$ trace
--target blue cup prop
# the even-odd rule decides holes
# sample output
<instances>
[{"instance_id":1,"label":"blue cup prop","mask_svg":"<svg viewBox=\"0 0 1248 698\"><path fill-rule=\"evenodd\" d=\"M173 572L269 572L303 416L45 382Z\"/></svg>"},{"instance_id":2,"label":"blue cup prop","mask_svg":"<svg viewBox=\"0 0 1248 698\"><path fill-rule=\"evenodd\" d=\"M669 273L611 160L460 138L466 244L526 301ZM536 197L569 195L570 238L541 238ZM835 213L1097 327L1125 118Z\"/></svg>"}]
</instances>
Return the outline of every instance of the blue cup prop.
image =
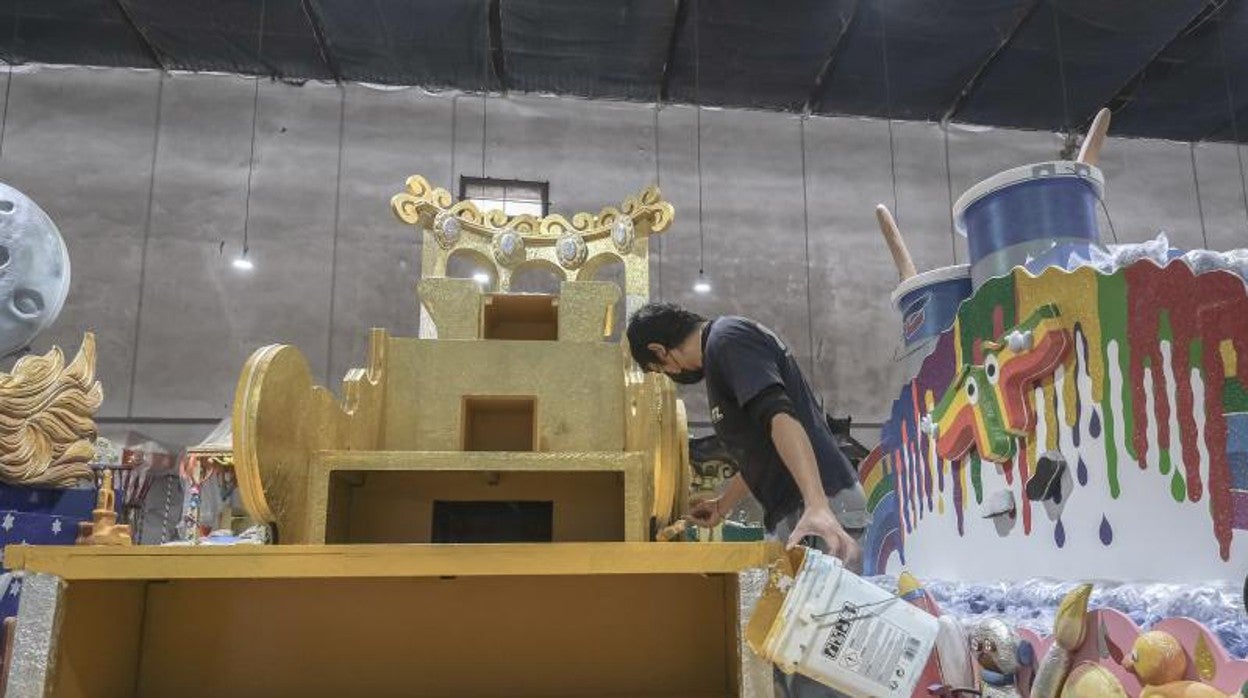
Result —
<instances>
[{"instance_id":1,"label":"blue cup prop","mask_svg":"<svg viewBox=\"0 0 1248 698\"><path fill-rule=\"evenodd\" d=\"M955 228L967 238L973 286L977 288L990 278L1007 274L1016 266L1026 266L1060 246L1100 247L1100 237L1097 204L1103 192L1104 180L1099 168L1072 161L1057 161L1024 166L1002 172L971 187L954 205Z\"/></svg>"},{"instance_id":2,"label":"blue cup prop","mask_svg":"<svg viewBox=\"0 0 1248 698\"><path fill-rule=\"evenodd\" d=\"M902 315L902 336L904 347L899 358L905 365L905 380L910 380L917 374L922 362L934 347L937 339L942 332L952 326L961 303L972 295L971 269L967 264L934 269L907 279L897 286L891 297L892 305Z\"/></svg>"}]
</instances>

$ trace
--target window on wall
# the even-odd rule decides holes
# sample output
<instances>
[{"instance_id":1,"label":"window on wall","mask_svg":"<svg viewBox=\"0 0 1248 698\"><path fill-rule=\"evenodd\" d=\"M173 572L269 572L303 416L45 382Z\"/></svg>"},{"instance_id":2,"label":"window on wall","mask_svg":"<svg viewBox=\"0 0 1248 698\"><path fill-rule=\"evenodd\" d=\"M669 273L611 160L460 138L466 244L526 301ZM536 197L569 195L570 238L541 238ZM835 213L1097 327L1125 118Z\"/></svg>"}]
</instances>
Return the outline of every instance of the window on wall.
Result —
<instances>
[{"instance_id":1,"label":"window on wall","mask_svg":"<svg viewBox=\"0 0 1248 698\"><path fill-rule=\"evenodd\" d=\"M460 199L472 200L480 210L502 209L508 216L527 214L539 217L546 216L549 208L549 184L545 182L460 176Z\"/></svg>"}]
</instances>

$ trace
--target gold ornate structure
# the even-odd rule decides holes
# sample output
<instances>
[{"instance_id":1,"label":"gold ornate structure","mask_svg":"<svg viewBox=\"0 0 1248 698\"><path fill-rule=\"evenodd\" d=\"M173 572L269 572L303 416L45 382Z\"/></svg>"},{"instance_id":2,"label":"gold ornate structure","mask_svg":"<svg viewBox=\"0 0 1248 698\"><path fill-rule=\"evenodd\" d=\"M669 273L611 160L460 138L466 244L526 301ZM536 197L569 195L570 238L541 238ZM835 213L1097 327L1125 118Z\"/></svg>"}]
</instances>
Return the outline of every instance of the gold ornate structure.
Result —
<instances>
[{"instance_id":1,"label":"gold ornate structure","mask_svg":"<svg viewBox=\"0 0 1248 698\"><path fill-rule=\"evenodd\" d=\"M414 175L391 205L404 222L428 226L419 292L424 317L434 331L417 338L397 338L380 329L372 332L368 366L347 374L341 400L313 383L307 362L295 347L276 345L260 349L248 360L237 388L233 418L235 468L245 508L258 521L277 523L281 543L438 542L438 510L456 526L454 504L490 502L549 504L549 541L645 541L679 515L689 485L685 413L668 379L638 372L617 343L608 341L620 288L608 282L585 280L586 271L610 258L625 263L628 293L646 299L646 237L669 226L673 208L653 189L596 215L508 218L497 212L482 214L469 201L451 205L449 193ZM554 265L573 274L558 295L491 293L472 280L443 278L449 256L462 251L488 258L505 290L510 271L527 263ZM515 247L499 240L513 234Z\"/></svg>"},{"instance_id":2,"label":"gold ornate structure","mask_svg":"<svg viewBox=\"0 0 1248 698\"><path fill-rule=\"evenodd\" d=\"M431 271L419 283L421 305L437 337L401 338L373 329L367 364L346 374L340 398L314 383L306 360L293 346L265 346L250 357L237 386L232 421L234 468L246 510L258 522L276 523L279 546L8 546L4 562L24 572L23 600L6 695L223 695L227 694L465 696L519 695L759 696L771 690L771 669L752 661L740 643L742 616L761 587L761 568L781 554L778 545L760 543L657 544L650 537L677 517L690 485L684 413L669 379L637 372L621 346L608 338L619 286L577 275L551 295L487 292L472 280L443 278ZM667 226L672 209L653 192L619 209L643 232ZM595 250L611 217L580 215L571 220ZM623 256L632 284L645 269L644 244ZM213 662L204 662L202 643L182 641L187 627L215 639ZM655 638L713 638L670 651L655 647ZM434 241L425 245L427 271L448 253Z\"/></svg>"},{"instance_id":3,"label":"gold ornate structure","mask_svg":"<svg viewBox=\"0 0 1248 698\"><path fill-rule=\"evenodd\" d=\"M9 374L0 374L0 481L12 484L63 487L91 477L90 463L95 453L92 443L96 436L95 414L103 399L102 387L95 379L96 348L94 335L88 331L73 362L66 365L60 347L54 347L45 355L24 357L18 360Z\"/></svg>"},{"instance_id":4,"label":"gold ornate structure","mask_svg":"<svg viewBox=\"0 0 1248 698\"><path fill-rule=\"evenodd\" d=\"M446 277L448 261L455 255L469 255L483 268L492 269L499 291L510 291L513 272L526 267L537 266L551 270L562 280L593 280L604 265L617 260L625 267L624 291L626 312L631 313L645 303L649 293L648 236L666 231L674 217L674 206L662 199L658 187L650 187L616 207L604 207L598 214L576 213L570 221L558 213L539 218L528 214L510 217L500 210L480 211L471 200L455 201L448 190L434 187L420 174L407 179L405 191L392 197L391 208L401 221L425 229L422 279Z\"/></svg>"}]
</instances>

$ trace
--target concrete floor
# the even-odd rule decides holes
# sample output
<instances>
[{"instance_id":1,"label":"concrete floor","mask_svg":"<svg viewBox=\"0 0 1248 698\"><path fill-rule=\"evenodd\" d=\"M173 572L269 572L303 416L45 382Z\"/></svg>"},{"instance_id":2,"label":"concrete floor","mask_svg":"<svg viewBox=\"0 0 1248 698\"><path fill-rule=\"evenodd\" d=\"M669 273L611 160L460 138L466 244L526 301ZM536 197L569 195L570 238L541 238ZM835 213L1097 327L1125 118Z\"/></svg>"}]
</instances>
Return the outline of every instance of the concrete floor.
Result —
<instances>
[{"instance_id":1,"label":"concrete floor","mask_svg":"<svg viewBox=\"0 0 1248 698\"><path fill-rule=\"evenodd\" d=\"M363 359L367 328L381 325L400 335L415 335L420 239L388 211L388 200L414 172L447 187L461 174L549 181L554 211L595 211L657 181L677 209L676 224L654 249L653 297L683 302L707 314L735 313L755 316L787 337L834 412L879 422L899 383L891 358L900 324L887 299L897 279L872 217L877 201L893 206L920 269L965 261L965 242L952 233L950 205L968 186L1004 168L1056 158L1063 142L1057 134L851 118L801 118L785 114L707 108L702 114L701 168L697 167L694 109L525 95L490 97L309 83L297 86L234 76L171 74L125 69L22 67L0 75L5 101L0 129L0 179L26 192L51 214L67 240L73 264L73 287L61 318L36 349L58 342L72 351L87 328L99 335L99 372L107 397L101 413L114 429L145 418L204 420L180 425L140 425L149 434L183 443L198 439L227 409L242 363L251 351L271 341L297 344L330 385ZM1108 207L1119 241L1139 241L1165 230L1177 244L1221 249L1248 246L1248 217L1236 150L1232 145L1110 139L1103 152ZM255 270L242 274L229 263L240 250L245 227ZM692 293L700 261L715 288L708 296ZM692 420L705 420L705 402L696 389L688 395ZM705 256L699 255L699 171Z\"/></svg>"}]
</instances>

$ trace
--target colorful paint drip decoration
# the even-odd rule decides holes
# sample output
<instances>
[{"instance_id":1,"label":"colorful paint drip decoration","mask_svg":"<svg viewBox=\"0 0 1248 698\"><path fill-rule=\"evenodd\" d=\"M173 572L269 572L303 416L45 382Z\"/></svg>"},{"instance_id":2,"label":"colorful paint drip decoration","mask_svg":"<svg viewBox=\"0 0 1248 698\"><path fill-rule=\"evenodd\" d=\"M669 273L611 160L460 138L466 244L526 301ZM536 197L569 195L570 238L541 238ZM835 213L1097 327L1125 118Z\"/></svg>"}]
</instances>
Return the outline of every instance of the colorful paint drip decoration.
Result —
<instances>
[{"instance_id":1,"label":"colorful paint drip decoration","mask_svg":"<svg viewBox=\"0 0 1248 698\"><path fill-rule=\"evenodd\" d=\"M982 342L983 359L978 365L965 365L932 414L929 423L936 438L938 456L947 460L962 459L973 446L982 458L994 462L1005 462L1016 454L1016 438L1028 435L1035 427L1036 419L1027 389L1041 378L1051 375L1065 359L1071 346L1070 333L1059 324L1059 312L1054 304L1039 307L1022 323L1005 335L1000 342Z\"/></svg>"},{"instance_id":2,"label":"colorful paint drip decoration","mask_svg":"<svg viewBox=\"0 0 1248 698\"><path fill-rule=\"evenodd\" d=\"M1045 572L1029 562L1066 565L1068 575L1163 575L1165 579L1242 579L1244 558L1231 559L1235 531L1248 530L1248 374L1240 369L1248 349L1248 290L1242 277L1223 269L1198 274L1182 259L1162 265L1144 258L1108 274L1086 266L1070 271L1052 267L1037 276L1022 269L986 282L960 308L953 326L940 335L917 375L902 387L882 430L880 447L858 469L873 517L863 546L867 574L884 573L889 565L909 563L952 579L998 573L992 548L1019 558L1011 574L1035 576ZM1059 501L1033 502L1023 495L1041 456L1054 450L1072 465ZM1017 492L1019 526L1003 528L981 518L987 495L1003 486ZM1183 560L1163 569L1146 563L1160 536L1172 542L1171 558ZM1113 545L1118 554L1106 557L1094 551ZM959 537L967 541L964 551L951 546ZM981 509L981 516L966 516L969 506ZM1235 550L1248 550L1248 540L1236 543ZM1077 549L1072 557L1052 553Z\"/></svg>"}]
</instances>

